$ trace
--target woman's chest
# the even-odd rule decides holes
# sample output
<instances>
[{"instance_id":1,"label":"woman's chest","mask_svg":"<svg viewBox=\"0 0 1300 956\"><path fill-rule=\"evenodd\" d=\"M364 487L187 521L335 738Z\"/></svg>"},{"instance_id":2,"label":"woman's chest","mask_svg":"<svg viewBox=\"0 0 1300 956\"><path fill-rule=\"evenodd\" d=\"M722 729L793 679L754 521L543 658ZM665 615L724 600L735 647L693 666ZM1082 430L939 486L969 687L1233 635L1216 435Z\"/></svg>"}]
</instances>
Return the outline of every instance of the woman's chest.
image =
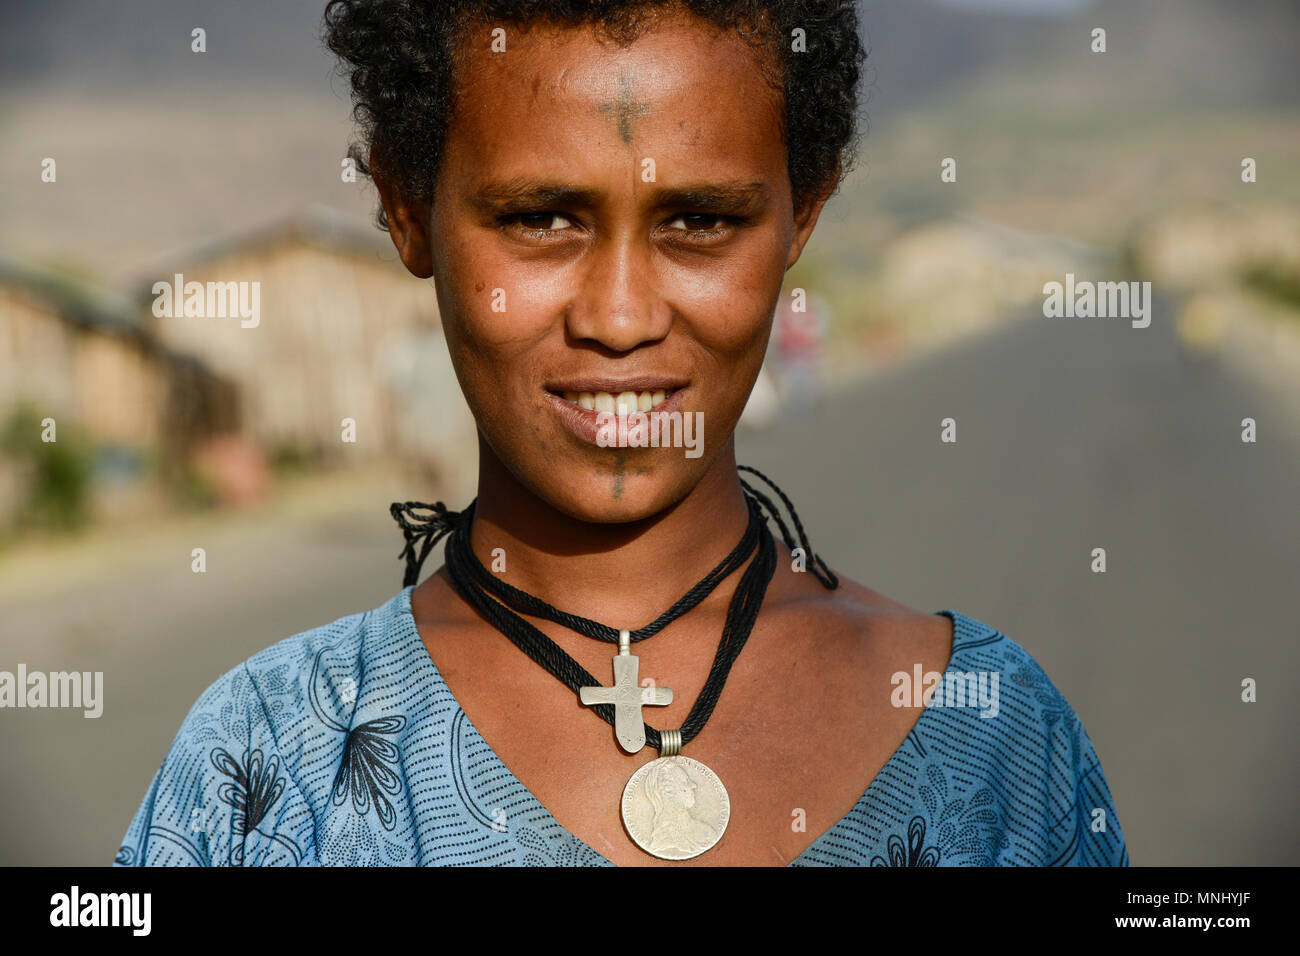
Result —
<instances>
[{"instance_id":1,"label":"woman's chest","mask_svg":"<svg viewBox=\"0 0 1300 956\"><path fill-rule=\"evenodd\" d=\"M674 664L668 656L639 648L638 685L672 689L672 704L641 707L642 719L657 729L694 726L707 711L703 730L683 746L683 754L709 768L703 774L655 773L648 767L659 755L650 744L632 755L619 746L614 730L564 685L525 658L462 659L446 644L434 655L449 689L489 752L562 828L617 865L787 865L850 812L908 734L920 711L891 706L891 675L916 663L942 670L947 651L924 639L899 658L897 641L786 641L783 653L772 632L756 627L752 639L761 650L737 661L711 712L698 693L708 681L707 661ZM673 856L712 843L711 847L686 862L668 862L649 854L629 833L630 826L643 845L669 847ZM641 809L634 820L624 819L624 796L634 775L632 799ZM725 812L720 819L712 779L715 775L725 793ZM602 685L613 685L613 669L607 661ZM589 658L593 677L599 666Z\"/></svg>"}]
</instances>

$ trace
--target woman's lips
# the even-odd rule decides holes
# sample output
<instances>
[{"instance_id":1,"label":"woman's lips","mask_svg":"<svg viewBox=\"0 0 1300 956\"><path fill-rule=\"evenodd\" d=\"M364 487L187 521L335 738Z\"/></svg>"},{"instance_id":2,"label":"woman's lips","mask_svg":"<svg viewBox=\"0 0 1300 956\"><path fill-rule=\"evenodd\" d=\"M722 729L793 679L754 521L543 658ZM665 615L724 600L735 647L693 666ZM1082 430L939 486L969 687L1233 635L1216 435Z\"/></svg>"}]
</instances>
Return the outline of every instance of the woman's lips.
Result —
<instances>
[{"instance_id":1,"label":"woman's lips","mask_svg":"<svg viewBox=\"0 0 1300 956\"><path fill-rule=\"evenodd\" d=\"M565 400L588 410L616 412L625 407L628 411L648 411L664 402L672 389L657 388L642 391L626 390L616 393L605 391L563 391L562 396Z\"/></svg>"},{"instance_id":2,"label":"woman's lips","mask_svg":"<svg viewBox=\"0 0 1300 956\"><path fill-rule=\"evenodd\" d=\"M562 394L546 391L547 400L558 414L563 425L579 439L596 446L601 414L618 414L621 407L629 412L651 412L668 414L681 410L685 388L671 389L649 389L638 392L627 391L617 394L606 392L566 392Z\"/></svg>"}]
</instances>

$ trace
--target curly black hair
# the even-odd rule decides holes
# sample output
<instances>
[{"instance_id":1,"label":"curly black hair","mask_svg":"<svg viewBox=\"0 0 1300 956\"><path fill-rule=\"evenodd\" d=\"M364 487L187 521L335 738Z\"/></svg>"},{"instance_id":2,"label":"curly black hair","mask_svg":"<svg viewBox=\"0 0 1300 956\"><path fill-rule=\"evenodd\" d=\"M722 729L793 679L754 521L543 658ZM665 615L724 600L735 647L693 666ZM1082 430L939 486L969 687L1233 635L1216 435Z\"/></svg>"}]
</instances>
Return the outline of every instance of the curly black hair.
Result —
<instances>
[{"instance_id":1,"label":"curly black hair","mask_svg":"<svg viewBox=\"0 0 1300 956\"><path fill-rule=\"evenodd\" d=\"M349 154L362 173L372 175L371 157L401 194L426 203L432 196L455 98L455 66L465 38L484 25L527 27L534 24L595 27L617 43L630 43L661 14L686 10L718 28L735 29L762 53L767 80L783 92L788 168L795 207L836 189L855 161L859 78L866 53L859 38L855 0L331 0L324 11L324 42L340 60L340 72L349 77L361 141L352 143ZM376 216L380 229L389 228L382 205ZM803 50L796 50L795 29L803 30Z\"/></svg>"}]
</instances>

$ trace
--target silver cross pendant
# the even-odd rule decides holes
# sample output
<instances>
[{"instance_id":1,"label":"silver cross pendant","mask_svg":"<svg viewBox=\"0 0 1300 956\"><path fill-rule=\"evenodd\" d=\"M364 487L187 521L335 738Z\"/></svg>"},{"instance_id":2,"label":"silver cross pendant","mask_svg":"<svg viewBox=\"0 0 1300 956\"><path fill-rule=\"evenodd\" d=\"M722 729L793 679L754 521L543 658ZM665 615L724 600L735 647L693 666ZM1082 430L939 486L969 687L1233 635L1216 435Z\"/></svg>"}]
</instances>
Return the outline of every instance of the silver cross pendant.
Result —
<instances>
[{"instance_id":1,"label":"silver cross pendant","mask_svg":"<svg viewBox=\"0 0 1300 956\"><path fill-rule=\"evenodd\" d=\"M630 632L621 629L619 639L619 652L613 659L614 683L613 687L584 687L580 689L580 698L583 705L611 704L615 706L615 733L620 746L629 753L637 753L646 743L644 722L641 711L642 706L666 706L673 701L673 693L670 689L656 686L642 687L638 684L639 658L630 654Z\"/></svg>"}]
</instances>

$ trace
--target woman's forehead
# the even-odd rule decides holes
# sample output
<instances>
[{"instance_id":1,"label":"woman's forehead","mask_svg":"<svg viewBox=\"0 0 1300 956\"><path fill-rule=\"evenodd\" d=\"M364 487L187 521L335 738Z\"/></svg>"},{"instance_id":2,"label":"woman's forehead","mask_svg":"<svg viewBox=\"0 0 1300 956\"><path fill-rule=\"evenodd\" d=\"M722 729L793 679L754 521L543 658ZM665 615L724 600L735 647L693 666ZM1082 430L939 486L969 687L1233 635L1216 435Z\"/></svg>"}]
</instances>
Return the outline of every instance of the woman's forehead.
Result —
<instances>
[{"instance_id":1,"label":"woman's forehead","mask_svg":"<svg viewBox=\"0 0 1300 956\"><path fill-rule=\"evenodd\" d=\"M458 144L481 163L527 151L539 157L554 156L566 167L582 157L631 151L634 156L654 158L657 163L686 161L689 151L715 165L720 154L749 155L760 163L784 160L781 132L781 92L772 87L758 67L758 55L743 39L699 21L675 19L655 25L630 44L618 45L603 39L593 27L533 30L504 38L504 49L495 53L486 41L462 60L458 95L446 147L453 154Z\"/></svg>"}]
</instances>

